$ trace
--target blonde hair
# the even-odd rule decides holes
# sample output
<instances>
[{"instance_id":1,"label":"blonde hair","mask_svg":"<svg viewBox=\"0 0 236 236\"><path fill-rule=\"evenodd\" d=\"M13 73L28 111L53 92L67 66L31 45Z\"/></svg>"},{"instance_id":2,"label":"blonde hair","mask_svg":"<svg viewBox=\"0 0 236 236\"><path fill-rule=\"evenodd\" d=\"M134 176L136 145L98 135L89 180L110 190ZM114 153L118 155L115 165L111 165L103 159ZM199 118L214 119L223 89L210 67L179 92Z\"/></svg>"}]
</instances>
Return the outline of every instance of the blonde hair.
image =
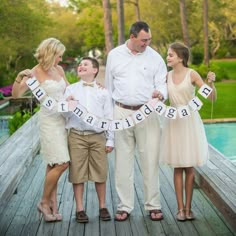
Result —
<instances>
[{"instance_id":1,"label":"blonde hair","mask_svg":"<svg viewBox=\"0 0 236 236\"><path fill-rule=\"evenodd\" d=\"M65 47L58 39L54 38L49 38L42 41L36 50L34 56L43 69L46 70L50 69L55 63L56 58L59 54L63 54L64 53L66 48Z\"/></svg>"}]
</instances>

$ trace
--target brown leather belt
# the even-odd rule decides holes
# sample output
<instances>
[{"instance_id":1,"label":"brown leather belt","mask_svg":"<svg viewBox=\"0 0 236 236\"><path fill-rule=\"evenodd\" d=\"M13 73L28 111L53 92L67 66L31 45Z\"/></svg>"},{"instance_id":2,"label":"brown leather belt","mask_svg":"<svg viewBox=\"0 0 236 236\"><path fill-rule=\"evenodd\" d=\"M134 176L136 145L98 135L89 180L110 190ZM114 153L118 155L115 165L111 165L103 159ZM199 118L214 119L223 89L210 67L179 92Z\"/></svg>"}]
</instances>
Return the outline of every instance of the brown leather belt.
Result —
<instances>
[{"instance_id":1,"label":"brown leather belt","mask_svg":"<svg viewBox=\"0 0 236 236\"><path fill-rule=\"evenodd\" d=\"M116 105L125 109L133 110L137 110L141 108L143 105L139 105L133 106L127 105L117 102L115 102Z\"/></svg>"},{"instance_id":2,"label":"brown leather belt","mask_svg":"<svg viewBox=\"0 0 236 236\"><path fill-rule=\"evenodd\" d=\"M71 127L71 132L76 133L76 134L84 136L89 135L100 134L104 132L100 132L98 133L94 131L80 131L76 129L72 128Z\"/></svg>"}]
</instances>

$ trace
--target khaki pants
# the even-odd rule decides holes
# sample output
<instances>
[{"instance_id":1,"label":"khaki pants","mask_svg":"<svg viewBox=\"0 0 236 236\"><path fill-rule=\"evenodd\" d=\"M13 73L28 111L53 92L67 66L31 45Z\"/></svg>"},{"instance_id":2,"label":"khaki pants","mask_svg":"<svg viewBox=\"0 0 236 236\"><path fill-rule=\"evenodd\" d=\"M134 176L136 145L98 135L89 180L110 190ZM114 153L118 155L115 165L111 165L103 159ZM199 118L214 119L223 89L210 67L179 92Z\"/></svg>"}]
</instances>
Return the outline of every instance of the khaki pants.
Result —
<instances>
[{"instance_id":1,"label":"khaki pants","mask_svg":"<svg viewBox=\"0 0 236 236\"><path fill-rule=\"evenodd\" d=\"M159 169L158 162L159 156L160 132L160 124L158 115L153 111L148 118L131 128L115 132L115 153L116 157L115 162L115 177L116 189L120 202L118 205L118 210L123 210L130 213L134 207L134 163L135 149L137 149L140 160L141 169L143 177L144 191L144 204L145 210L161 209L160 200L159 175ZM134 111L115 106L114 113L114 119L121 119L131 115Z\"/></svg>"},{"instance_id":2,"label":"khaki pants","mask_svg":"<svg viewBox=\"0 0 236 236\"><path fill-rule=\"evenodd\" d=\"M70 131L68 145L69 143L69 150L71 161L69 167L69 181L72 183L81 183L85 182L89 180L101 183L106 182L107 176L107 170L108 166L107 159L107 155L105 151L106 138L104 133L97 134L81 135L77 134L73 129Z\"/></svg>"}]
</instances>

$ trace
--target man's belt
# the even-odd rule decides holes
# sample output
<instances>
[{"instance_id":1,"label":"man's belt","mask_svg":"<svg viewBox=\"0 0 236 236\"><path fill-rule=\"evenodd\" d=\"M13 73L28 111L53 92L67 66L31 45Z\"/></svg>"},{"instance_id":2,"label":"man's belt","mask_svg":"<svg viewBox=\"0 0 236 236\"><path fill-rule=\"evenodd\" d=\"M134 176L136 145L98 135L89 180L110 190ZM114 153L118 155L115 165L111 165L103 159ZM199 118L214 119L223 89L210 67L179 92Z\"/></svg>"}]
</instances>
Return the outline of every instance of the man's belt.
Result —
<instances>
[{"instance_id":1,"label":"man's belt","mask_svg":"<svg viewBox=\"0 0 236 236\"><path fill-rule=\"evenodd\" d=\"M115 102L116 105L125 109L133 110L137 110L141 108L143 105L139 105L133 106L123 104L119 102Z\"/></svg>"}]
</instances>

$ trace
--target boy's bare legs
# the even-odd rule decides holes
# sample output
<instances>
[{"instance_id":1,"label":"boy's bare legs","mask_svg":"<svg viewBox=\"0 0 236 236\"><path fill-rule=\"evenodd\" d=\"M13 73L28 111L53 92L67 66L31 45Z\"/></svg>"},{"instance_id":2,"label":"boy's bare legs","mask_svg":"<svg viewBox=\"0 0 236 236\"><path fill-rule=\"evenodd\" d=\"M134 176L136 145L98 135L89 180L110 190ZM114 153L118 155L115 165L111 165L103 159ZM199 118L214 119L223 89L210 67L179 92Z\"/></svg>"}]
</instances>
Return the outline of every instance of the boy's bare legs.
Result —
<instances>
[{"instance_id":1,"label":"boy's bare legs","mask_svg":"<svg viewBox=\"0 0 236 236\"><path fill-rule=\"evenodd\" d=\"M108 221L111 220L111 217L109 212L107 208L106 207L106 203L105 205L106 199L106 182L102 183L95 182L95 186L98 198L99 204L99 213L100 219L104 221Z\"/></svg>"},{"instance_id":2,"label":"boy's bare legs","mask_svg":"<svg viewBox=\"0 0 236 236\"><path fill-rule=\"evenodd\" d=\"M73 184L74 196L75 196L76 208L76 212L82 211L84 210L83 203L83 199L84 187L84 183L81 183L77 184Z\"/></svg>"},{"instance_id":3,"label":"boy's bare legs","mask_svg":"<svg viewBox=\"0 0 236 236\"><path fill-rule=\"evenodd\" d=\"M99 208L102 209L100 208L105 208L106 194L106 185L105 181L104 183L101 183L95 182L95 186L98 198L99 204Z\"/></svg>"},{"instance_id":4,"label":"boy's bare legs","mask_svg":"<svg viewBox=\"0 0 236 236\"><path fill-rule=\"evenodd\" d=\"M87 215L84 210L83 201L84 184L85 183L80 183L78 184L73 184L74 196L75 196L76 208L76 221L80 223L86 223L90 220L89 219Z\"/></svg>"}]
</instances>

